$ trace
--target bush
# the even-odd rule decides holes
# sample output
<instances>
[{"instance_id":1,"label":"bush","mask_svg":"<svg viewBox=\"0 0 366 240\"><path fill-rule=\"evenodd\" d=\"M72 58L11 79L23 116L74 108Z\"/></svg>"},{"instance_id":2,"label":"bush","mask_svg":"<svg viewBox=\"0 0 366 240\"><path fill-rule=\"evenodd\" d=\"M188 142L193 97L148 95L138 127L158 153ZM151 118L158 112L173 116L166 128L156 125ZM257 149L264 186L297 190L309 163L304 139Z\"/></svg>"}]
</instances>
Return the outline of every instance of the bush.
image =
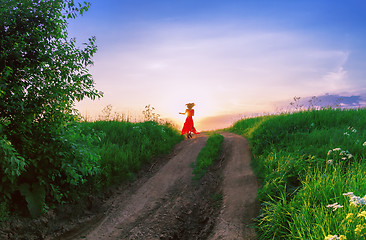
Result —
<instances>
[{"instance_id":1,"label":"bush","mask_svg":"<svg viewBox=\"0 0 366 240\"><path fill-rule=\"evenodd\" d=\"M85 181L86 176L95 174L96 170L94 166L98 160L96 155L88 152L88 143L80 143L74 136L83 137L77 128L72 125L76 122L74 103L86 97L94 99L103 95L94 88L94 82L87 68L93 63L91 58L96 51L95 38L90 38L83 49L76 48L75 39L68 39L67 28L67 19L74 18L88 9L90 5L86 2L76 6L73 0L68 1L58 0L47 1L35 0L8 0L1 2L0 13L0 21L3 25L0 29L0 119L1 124L0 153L2 157L0 168L2 174L0 200L5 199L12 206L16 205L21 208L25 200L32 216L38 216L43 210L49 207L45 204L55 202L60 203L69 198L69 191L75 186Z\"/></svg>"}]
</instances>

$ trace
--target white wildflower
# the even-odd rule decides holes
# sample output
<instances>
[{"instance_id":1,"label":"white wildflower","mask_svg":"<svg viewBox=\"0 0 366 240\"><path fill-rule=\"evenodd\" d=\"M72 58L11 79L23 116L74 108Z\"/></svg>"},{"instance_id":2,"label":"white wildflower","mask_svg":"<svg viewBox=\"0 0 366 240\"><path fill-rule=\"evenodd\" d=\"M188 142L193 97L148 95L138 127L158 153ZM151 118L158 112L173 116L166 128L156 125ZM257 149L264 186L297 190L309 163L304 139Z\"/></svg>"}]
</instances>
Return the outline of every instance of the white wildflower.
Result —
<instances>
[{"instance_id":1,"label":"white wildflower","mask_svg":"<svg viewBox=\"0 0 366 240\"><path fill-rule=\"evenodd\" d=\"M331 151L340 151L342 149L340 148L335 148Z\"/></svg>"},{"instance_id":2,"label":"white wildflower","mask_svg":"<svg viewBox=\"0 0 366 240\"><path fill-rule=\"evenodd\" d=\"M342 151L338 154L341 156L344 156L340 159L346 160L348 158L349 159L353 157L353 156L348 150L346 151Z\"/></svg>"},{"instance_id":3,"label":"white wildflower","mask_svg":"<svg viewBox=\"0 0 366 240\"><path fill-rule=\"evenodd\" d=\"M355 133L358 131L353 127L350 126L346 129L349 130L354 133Z\"/></svg>"},{"instance_id":4,"label":"white wildflower","mask_svg":"<svg viewBox=\"0 0 366 240\"><path fill-rule=\"evenodd\" d=\"M344 196L354 196L354 193L353 192L349 192L347 193L343 193Z\"/></svg>"},{"instance_id":5,"label":"white wildflower","mask_svg":"<svg viewBox=\"0 0 366 240\"><path fill-rule=\"evenodd\" d=\"M329 207L333 208L333 212L334 211L339 208L342 208L343 206L339 204L336 202L337 203L330 204L325 207L331 208Z\"/></svg>"},{"instance_id":6,"label":"white wildflower","mask_svg":"<svg viewBox=\"0 0 366 240\"><path fill-rule=\"evenodd\" d=\"M327 154L329 156L332 153L332 150L329 150ZM366 143L366 142L365 142ZM366 144L365 145L366 145Z\"/></svg>"},{"instance_id":7,"label":"white wildflower","mask_svg":"<svg viewBox=\"0 0 366 240\"><path fill-rule=\"evenodd\" d=\"M358 196L356 196L352 193L354 192L351 192L347 193L343 193L343 195L350 197L350 204L356 206L362 205L366 205L366 195L362 198Z\"/></svg>"},{"instance_id":8,"label":"white wildflower","mask_svg":"<svg viewBox=\"0 0 366 240\"><path fill-rule=\"evenodd\" d=\"M366 141L361 145L366 146Z\"/></svg>"},{"instance_id":9,"label":"white wildflower","mask_svg":"<svg viewBox=\"0 0 366 240\"><path fill-rule=\"evenodd\" d=\"M340 236L336 235L329 235L327 236L326 236L324 240L342 240L347 238L343 235Z\"/></svg>"},{"instance_id":10,"label":"white wildflower","mask_svg":"<svg viewBox=\"0 0 366 240\"><path fill-rule=\"evenodd\" d=\"M345 132L344 135L348 136L351 135L347 132Z\"/></svg>"},{"instance_id":11,"label":"white wildflower","mask_svg":"<svg viewBox=\"0 0 366 240\"><path fill-rule=\"evenodd\" d=\"M329 159L328 161L327 159L327 164L330 165L334 164L333 163L333 159Z\"/></svg>"}]
</instances>

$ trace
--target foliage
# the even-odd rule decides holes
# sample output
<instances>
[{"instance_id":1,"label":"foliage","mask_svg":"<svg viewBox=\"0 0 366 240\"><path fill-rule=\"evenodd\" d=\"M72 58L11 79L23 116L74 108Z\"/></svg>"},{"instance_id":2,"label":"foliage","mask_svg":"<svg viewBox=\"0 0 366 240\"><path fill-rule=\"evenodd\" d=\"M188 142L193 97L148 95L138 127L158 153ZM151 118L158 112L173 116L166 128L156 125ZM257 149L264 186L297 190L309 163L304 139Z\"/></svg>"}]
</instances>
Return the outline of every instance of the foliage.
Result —
<instances>
[{"instance_id":1,"label":"foliage","mask_svg":"<svg viewBox=\"0 0 366 240\"><path fill-rule=\"evenodd\" d=\"M35 183L33 183L30 187L30 184L26 183L24 183L19 186L19 190L22 196L24 196L27 203L27 206L32 217L36 217L40 215L41 214L43 209L43 205L45 201L45 188L39 184Z\"/></svg>"},{"instance_id":2,"label":"foliage","mask_svg":"<svg viewBox=\"0 0 366 240\"><path fill-rule=\"evenodd\" d=\"M8 217L10 213L9 208L7 205L7 202L3 201L5 202L1 202L0 205L0 222L3 221L5 221Z\"/></svg>"},{"instance_id":3,"label":"foliage","mask_svg":"<svg viewBox=\"0 0 366 240\"><path fill-rule=\"evenodd\" d=\"M348 201L347 192L354 192L353 199L365 199L366 189L366 178L364 173L366 168L366 132L364 127L366 123L366 109L345 110L333 109L300 111L295 113L261 117L254 119L245 119L234 124L231 130L249 138L253 155L253 165L257 175L262 180L262 187L258 192L258 198L262 204L261 212L257 219L257 226L259 239L331 239L331 236L335 239L364 239L366 223L362 214L366 206L361 204L356 205Z\"/></svg>"},{"instance_id":4,"label":"foliage","mask_svg":"<svg viewBox=\"0 0 366 240\"><path fill-rule=\"evenodd\" d=\"M90 3L75 4L73 0L23 0L19 1L11 0L5 0L0 2L0 118L1 128L0 149L2 160L0 164L0 170L2 174L0 201L16 204L15 195L22 195L27 202L29 211L35 216L42 212L42 208L47 208L45 202L62 202L68 198L68 194L76 184L85 182L86 177L95 174L98 170L94 167L98 157L87 149L88 142L79 142L83 137L77 126L73 126L72 122L76 121L74 103L86 97L93 99L103 94L94 88L94 82L86 67L92 64L92 56L96 51L95 38L90 38L83 49L79 49L75 46L76 40L68 38L67 27L67 19L74 18L89 8ZM84 140L89 139L90 135L84 135Z\"/></svg>"},{"instance_id":5,"label":"foliage","mask_svg":"<svg viewBox=\"0 0 366 240\"><path fill-rule=\"evenodd\" d=\"M11 193L16 190L16 185L18 177L25 171L27 165L25 159L19 155L19 153L15 150L10 141L7 140L5 134L4 136L1 130L1 124L0 127L0 160L1 158L0 165L0 174L1 178L0 191L3 195L3 199L5 197L10 200L11 196Z\"/></svg>"},{"instance_id":6,"label":"foliage","mask_svg":"<svg viewBox=\"0 0 366 240\"><path fill-rule=\"evenodd\" d=\"M202 177L206 172L207 168L212 165L215 160L219 158L219 155L221 151L221 145L224 139L224 137L217 133L213 133L207 140L206 144L201 150L197 157L196 161L193 165L193 174L195 175L194 179L198 179Z\"/></svg>"}]
</instances>

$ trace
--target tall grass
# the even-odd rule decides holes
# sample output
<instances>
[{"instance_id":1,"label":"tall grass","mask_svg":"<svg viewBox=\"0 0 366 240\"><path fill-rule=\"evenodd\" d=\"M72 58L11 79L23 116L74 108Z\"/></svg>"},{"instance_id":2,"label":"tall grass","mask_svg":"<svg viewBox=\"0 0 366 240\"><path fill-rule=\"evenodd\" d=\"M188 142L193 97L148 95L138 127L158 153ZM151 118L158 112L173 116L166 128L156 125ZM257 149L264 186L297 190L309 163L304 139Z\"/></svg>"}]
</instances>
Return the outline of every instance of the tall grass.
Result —
<instances>
[{"instance_id":1,"label":"tall grass","mask_svg":"<svg viewBox=\"0 0 366 240\"><path fill-rule=\"evenodd\" d=\"M116 121L98 121L96 122L82 122L83 125L101 133L101 140L99 146L97 146L101 158L100 163L101 175L99 180L102 187L110 185L133 176L140 168L142 164L150 161L153 156L155 156L168 153L179 141L183 140L183 136L169 124L158 124L157 122L151 121L136 123Z\"/></svg>"},{"instance_id":2,"label":"tall grass","mask_svg":"<svg viewBox=\"0 0 366 240\"><path fill-rule=\"evenodd\" d=\"M253 156L253 166L257 175L262 180L262 187L258 192L258 198L262 203L261 212L257 219L257 226L259 239L331 239L331 236L335 239L365 239L366 233L366 197L356 206L349 196L342 193L353 192L353 200L358 196L363 197L366 193L366 160L366 109L350 110L324 109L320 110L299 111L295 113L241 120L234 124L230 130L236 133L244 135L249 139Z\"/></svg>"}]
</instances>

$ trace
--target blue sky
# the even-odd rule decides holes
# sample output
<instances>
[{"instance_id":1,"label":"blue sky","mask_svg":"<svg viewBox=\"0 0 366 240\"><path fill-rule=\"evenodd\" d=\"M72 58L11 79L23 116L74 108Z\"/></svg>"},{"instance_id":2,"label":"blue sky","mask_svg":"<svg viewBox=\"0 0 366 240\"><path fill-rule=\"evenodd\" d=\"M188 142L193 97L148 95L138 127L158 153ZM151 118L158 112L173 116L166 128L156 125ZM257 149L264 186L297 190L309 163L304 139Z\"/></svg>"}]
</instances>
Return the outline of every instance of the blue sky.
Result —
<instances>
[{"instance_id":1,"label":"blue sky","mask_svg":"<svg viewBox=\"0 0 366 240\"><path fill-rule=\"evenodd\" d=\"M76 105L83 114L100 114L103 107L111 103L113 110L127 114L136 115L141 113L145 105L151 104L161 116L175 120L181 125L185 117L177 113L183 111L187 102L196 102L196 122L199 129L211 129L229 124L235 117L255 113L272 112L282 106L289 104L295 95L304 99L313 96L338 96L348 100L346 106L353 98L361 106L366 105L366 27L366 1L357 0L321 0L317 1L291 0L249 0L173 0L92 0L89 11L69 23L69 35L76 38L79 43L85 42L91 36L96 36L98 51L94 58L94 66L90 68L98 89L104 92L104 97L97 101L84 101Z\"/></svg>"}]
</instances>

